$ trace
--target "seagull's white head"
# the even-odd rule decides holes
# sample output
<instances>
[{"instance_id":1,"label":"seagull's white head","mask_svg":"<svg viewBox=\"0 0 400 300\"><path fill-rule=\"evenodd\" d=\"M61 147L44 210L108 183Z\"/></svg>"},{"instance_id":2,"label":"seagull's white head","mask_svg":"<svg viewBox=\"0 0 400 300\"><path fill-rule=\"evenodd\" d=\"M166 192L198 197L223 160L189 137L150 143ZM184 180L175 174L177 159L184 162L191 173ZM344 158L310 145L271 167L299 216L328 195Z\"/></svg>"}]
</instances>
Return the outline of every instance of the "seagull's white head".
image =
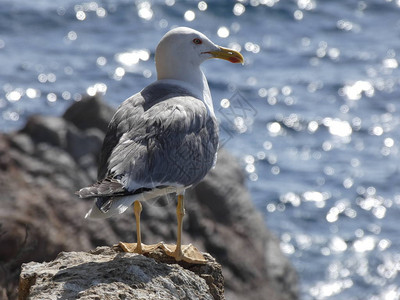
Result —
<instances>
[{"instance_id":1,"label":"seagull's white head","mask_svg":"<svg viewBox=\"0 0 400 300\"><path fill-rule=\"evenodd\" d=\"M193 81L196 73L200 72L200 64L206 60L212 58L218 58L227 60L233 63L243 63L243 56L238 52L234 50L221 47L215 44L202 33L187 27L178 27L165 34L158 45L156 50L155 57L158 79L173 79L187 81Z\"/></svg>"}]
</instances>

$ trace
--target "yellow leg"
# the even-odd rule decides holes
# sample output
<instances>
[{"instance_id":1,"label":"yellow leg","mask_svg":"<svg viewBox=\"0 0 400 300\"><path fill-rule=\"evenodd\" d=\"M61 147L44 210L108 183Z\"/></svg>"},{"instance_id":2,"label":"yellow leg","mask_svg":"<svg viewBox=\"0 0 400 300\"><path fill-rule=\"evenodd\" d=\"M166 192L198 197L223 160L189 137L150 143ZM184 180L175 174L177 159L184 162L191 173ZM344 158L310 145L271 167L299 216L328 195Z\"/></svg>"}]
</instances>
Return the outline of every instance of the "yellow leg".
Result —
<instances>
[{"instance_id":1,"label":"yellow leg","mask_svg":"<svg viewBox=\"0 0 400 300\"><path fill-rule=\"evenodd\" d=\"M135 253L142 254L151 250L154 250L156 247L156 245L145 245L141 243L141 237L140 218L142 207L140 201L135 201L134 204L134 212L136 221L137 243L130 243L120 242L119 245L125 252Z\"/></svg>"},{"instance_id":2,"label":"yellow leg","mask_svg":"<svg viewBox=\"0 0 400 300\"><path fill-rule=\"evenodd\" d=\"M178 195L178 202L176 210L177 218L177 245L165 244L162 242L152 245L146 245L141 243L140 222L140 216L142 209L142 204L138 201L134 201L134 212L136 220L137 236L137 243L126 243L120 242L119 245L125 252L143 254L150 253L160 248L166 254L170 256L175 258L176 261L184 261L188 263L199 264L203 264L207 262L207 261L201 252L195 247L191 244L187 245L182 245L182 232L183 218L185 214L184 203L184 195Z\"/></svg>"},{"instance_id":3,"label":"yellow leg","mask_svg":"<svg viewBox=\"0 0 400 300\"><path fill-rule=\"evenodd\" d=\"M183 218L185 214L184 203L184 196L182 195L178 195L178 202L176 210L177 218L177 242L175 251L174 255L176 260L178 261L182 260L183 256L182 249L182 224Z\"/></svg>"},{"instance_id":4,"label":"yellow leg","mask_svg":"<svg viewBox=\"0 0 400 300\"><path fill-rule=\"evenodd\" d=\"M134 211L136 222L137 240L136 254L137 253L142 253L141 235L140 224L140 215L142 210L142 206L140 202L141 201L135 201L134 204Z\"/></svg>"}]
</instances>

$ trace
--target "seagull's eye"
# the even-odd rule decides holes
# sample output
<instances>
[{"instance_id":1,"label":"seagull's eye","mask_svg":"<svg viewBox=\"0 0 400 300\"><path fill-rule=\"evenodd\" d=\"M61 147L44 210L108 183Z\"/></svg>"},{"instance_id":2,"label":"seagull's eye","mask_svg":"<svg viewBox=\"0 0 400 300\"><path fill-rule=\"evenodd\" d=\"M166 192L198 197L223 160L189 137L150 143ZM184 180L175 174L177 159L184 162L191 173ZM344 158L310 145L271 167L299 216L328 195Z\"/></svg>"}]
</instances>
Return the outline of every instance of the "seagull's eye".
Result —
<instances>
[{"instance_id":1,"label":"seagull's eye","mask_svg":"<svg viewBox=\"0 0 400 300\"><path fill-rule=\"evenodd\" d=\"M198 45L201 44L202 44L202 40L198 38L194 38L196 39L193 39L193 43Z\"/></svg>"}]
</instances>

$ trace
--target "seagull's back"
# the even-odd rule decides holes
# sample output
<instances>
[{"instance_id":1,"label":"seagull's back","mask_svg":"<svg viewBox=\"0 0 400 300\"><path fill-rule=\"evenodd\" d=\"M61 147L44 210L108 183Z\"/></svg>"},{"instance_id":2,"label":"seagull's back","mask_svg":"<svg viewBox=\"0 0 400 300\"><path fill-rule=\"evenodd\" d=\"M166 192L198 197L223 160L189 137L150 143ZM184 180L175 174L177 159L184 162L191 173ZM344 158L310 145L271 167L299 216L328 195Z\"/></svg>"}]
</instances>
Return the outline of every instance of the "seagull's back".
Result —
<instances>
[{"instance_id":1,"label":"seagull's back","mask_svg":"<svg viewBox=\"0 0 400 300\"><path fill-rule=\"evenodd\" d=\"M98 173L98 180L109 178L118 179L127 191L134 192L139 189L149 189L159 186L172 186L187 187L200 181L213 166L218 145L218 127L214 116L210 114L203 102L187 89L178 83L160 80L150 85L138 93L124 101L115 114L110 123L102 148Z\"/></svg>"}]
</instances>

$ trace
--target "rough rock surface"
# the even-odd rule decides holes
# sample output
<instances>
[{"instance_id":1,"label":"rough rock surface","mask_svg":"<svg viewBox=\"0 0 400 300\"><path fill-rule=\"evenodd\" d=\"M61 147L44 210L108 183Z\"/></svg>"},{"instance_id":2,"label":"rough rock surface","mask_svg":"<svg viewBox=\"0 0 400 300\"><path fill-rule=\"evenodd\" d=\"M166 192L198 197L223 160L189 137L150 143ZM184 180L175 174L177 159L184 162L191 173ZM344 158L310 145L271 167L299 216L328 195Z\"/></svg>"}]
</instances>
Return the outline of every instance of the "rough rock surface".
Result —
<instances>
[{"instance_id":1,"label":"rough rock surface","mask_svg":"<svg viewBox=\"0 0 400 300\"><path fill-rule=\"evenodd\" d=\"M22 265L19 287L19 300L29 299L34 300L59 299L133 299L160 300L169 299L173 300L186 299L223 300L223 280L221 267L211 256L207 255L208 263L200 266L189 266L183 267L177 264L167 264L168 258L165 254L160 256L156 259L148 258L142 255L120 252L117 248L99 247L93 251L87 252L61 252L54 261L42 263L31 262Z\"/></svg>"},{"instance_id":2,"label":"rough rock surface","mask_svg":"<svg viewBox=\"0 0 400 300\"><path fill-rule=\"evenodd\" d=\"M112 117L112 110L97 98L89 98L75 104L67 111L66 116L61 118L38 116L31 117L22 131L0 136L0 295L4 294L10 299L14 299L21 264L25 262L52 260L62 251L86 251L100 245L110 245L123 241L130 242L135 241L135 226L133 212L129 211L120 216L104 220L87 220L83 217L93 202L78 199L74 194L77 189L95 182L97 170L96 164L104 133L104 124ZM185 204L187 213L184 220L183 243L192 243L202 251L210 253L222 266L225 283L225 294L228 299L266 299L297 299L296 273L288 261L279 250L279 242L266 228L261 216L254 208L244 183L245 179L238 163L225 151L221 151L216 168L209 173L203 181L187 193ZM144 243L155 243L162 240L174 243L176 239L175 197L166 197L144 203L142 217L142 237ZM82 121L82 118L97 120L96 122Z\"/></svg>"}]
</instances>

